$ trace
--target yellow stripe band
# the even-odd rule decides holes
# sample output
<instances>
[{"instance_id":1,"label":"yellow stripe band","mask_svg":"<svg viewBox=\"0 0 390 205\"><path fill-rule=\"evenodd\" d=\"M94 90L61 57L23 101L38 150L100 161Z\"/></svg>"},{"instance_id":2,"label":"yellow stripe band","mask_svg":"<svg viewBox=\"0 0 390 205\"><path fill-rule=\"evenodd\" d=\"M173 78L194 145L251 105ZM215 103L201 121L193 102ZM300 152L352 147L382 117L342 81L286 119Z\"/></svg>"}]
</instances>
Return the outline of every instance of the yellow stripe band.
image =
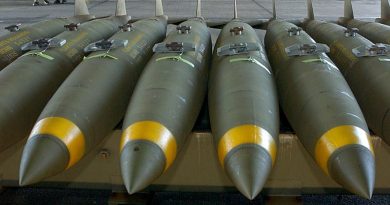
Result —
<instances>
[{"instance_id":1,"label":"yellow stripe band","mask_svg":"<svg viewBox=\"0 0 390 205\"><path fill-rule=\"evenodd\" d=\"M153 121L142 121L134 123L127 128L123 132L120 144L120 149L121 151L128 142L136 140L146 140L152 142L156 144L161 148L164 153L166 160L165 167L165 171L172 164L176 156L177 152L177 145L175 137L171 133L165 126L157 122Z\"/></svg>"},{"instance_id":2,"label":"yellow stripe band","mask_svg":"<svg viewBox=\"0 0 390 205\"><path fill-rule=\"evenodd\" d=\"M330 157L336 150L345 146L354 144L361 145L365 147L371 151L374 156L374 153L372 143L368 133L364 130L358 127L349 125L345 125L343 126L339 126L331 129L326 132L317 142L315 149L315 157L317 162L322 169L329 175L328 166L328 161Z\"/></svg>"},{"instance_id":3,"label":"yellow stripe band","mask_svg":"<svg viewBox=\"0 0 390 205\"><path fill-rule=\"evenodd\" d=\"M71 167L81 159L85 153L85 137L81 131L74 123L67 119L59 117L49 117L41 120L35 125L33 129L29 138L31 138L37 135L49 135L57 138L61 140L66 146L69 152L69 156L70 156L67 168Z\"/></svg>"},{"instance_id":4,"label":"yellow stripe band","mask_svg":"<svg viewBox=\"0 0 390 205\"><path fill-rule=\"evenodd\" d=\"M268 151L272 159L272 164L274 164L275 160L277 147L275 141L271 135L264 129L255 125L242 125L233 128L227 131L224 135L219 142L218 147L218 155L220 163L224 168L224 161L227 154L233 149L241 145L246 144L255 144L259 145Z\"/></svg>"}]
</instances>

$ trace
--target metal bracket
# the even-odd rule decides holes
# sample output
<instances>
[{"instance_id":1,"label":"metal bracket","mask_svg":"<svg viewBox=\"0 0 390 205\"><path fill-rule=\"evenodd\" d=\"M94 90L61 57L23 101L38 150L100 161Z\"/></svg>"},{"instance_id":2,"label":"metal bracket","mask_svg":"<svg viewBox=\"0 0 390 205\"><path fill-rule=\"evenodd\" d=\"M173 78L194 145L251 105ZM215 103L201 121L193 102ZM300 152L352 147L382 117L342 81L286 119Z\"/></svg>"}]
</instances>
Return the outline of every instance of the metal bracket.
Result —
<instances>
[{"instance_id":1,"label":"metal bracket","mask_svg":"<svg viewBox=\"0 0 390 205\"><path fill-rule=\"evenodd\" d=\"M153 52L158 53L181 53L190 51L194 51L196 50L196 46L194 44L186 42L172 42L168 43L162 42L164 43L159 43L154 45L153 50Z\"/></svg>"},{"instance_id":2,"label":"metal bracket","mask_svg":"<svg viewBox=\"0 0 390 205\"><path fill-rule=\"evenodd\" d=\"M384 44L379 43L371 46L362 46L352 49L352 53L357 57L361 57L378 56L384 56L390 54L390 45Z\"/></svg>"},{"instance_id":3,"label":"metal bracket","mask_svg":"<svg viewBox=\"0 0 390 205\"><path fill-rule=\"evenodd\" d=\"M120 29L124 32L132 31L133 26L134 25L130 23L126 23L126 24L119 26L119 30Z\"/></svg>"},{"instance_id":4,"label":"metal bracket","mask_svg":"<svg viewBox=\"0 0 390 205\"><path fill-rule=\"evenodd\" d=\"M348 28L343 32L345 33L345 37L355 37L359 30L358 28Z\"/></svg>"},{"instance_id":5,"label":"metal bracket","mask_svg":"<svg viewBox=\"0 0 390 205\"><path fill-rule=\"evenodd\" d=\"M77 31L79 26L80 26L80 23L75 24L77 23L71 23L69 24L64 25L64 29L65 28L69 31Z\"/></svg>"},{"instance_id":6,"label":"metal bracket","mask_svg":"<svg viewBox=\"0 0 390 205\"><path fill-rule=\"evenodd\" d=\"M243 31L244 31L243 27L239 26L241 27L235 27L230 29L230 32L232 36L238 35L242 35Z\"/></svg>"},{"instance_id":7,"label":"metal bracket","mask_svg":"<svg viewBox=\"0 0 390 205\"><path fill-rule=\"evenodd\" d=\"M289 56L298 56L317 55L322 53L326 53L330 52L330 48L326 45L324 44L314 43L312 44L295 44L284 49L288 57Z\"/></svg>"},{"instance_id":8,"label":"metal bracket","mask_svg":"<svg viewBox=\"0 0 390 205\"><path fill-rule=\"evenodd\" d=\"M220 56L226 56L235 55L239 54L248 53L252 51L260 51L261 49L261 45L257 43L232 43L234 44L230 44L222 46L217 49L217 55Z\"/></svg>"},{"instance_id":9,"label":"metal bracket","mask_svg":"<svg viewBox=\"0 0 390 205\"><path fill-rule=\"evenodd\" d=\"M113 39L111 40L101 40L88 45L88 46L84 48L84 52L88 52L103 51L109 51L113 49L122 47L126 47L128 43L128 40L119 40Z\"/></svg>"},{"instance_id":10,"label":"metal bracket","mask_svg":"<svg viewBox=\"0 0 390 205\"><path fill-rule=\"evenodd\" d=\"M293 36L299 36L302 30L302 28L300 27L292 27L287 30L287 31L290 37Z\"/></svg>"},{"instance_id":11,"label":"metal bracket","mask_svg":"<svg viewBox=\"0 0 390 205\"><path fill-rule=\"evenodd\" d=\"M20 25L20 23L18 24L10 25L4 28L10 32L16 32L20 30L21 23Z\"/></svg>"},{"instance_id":12,"label":"metal bracket","mask_svg":"<svg viewBox=\"0 0 390 205\"><path fill-rule=\"evenodd\" d=\"M176 28L176 30L177 30L179 34L189 34L192 28L191 26L182 25L178 25Z\"/></svg>"},{"instance_id":13,"label":"metal bracket","mask_svg":"<svg viewBox=\"0 0 390 205\"><path fill-rule=\"evenodd\" d=\"M46 50L49 48L62 47L66 42L66 40L64 39L54 38L48 39L50 38L43 38L41 39L35 40L30 42L23 45L22 45L21 49L22 51L37 50Z\"/></svg>"},{"instance_id":14,"label":"metal bracket","mask_svg":"<svg viewBox=\"0 0 390 205\"><path fill-rule=\"evenodd\" d=\"M230 59L229 63L240 62L249 62L254 63L260 67L264 69L270 74L271 74L271 71L264 65L256 59L251 56L247 57L249 58L240 58Z\"/></svg>"}]
</instances>

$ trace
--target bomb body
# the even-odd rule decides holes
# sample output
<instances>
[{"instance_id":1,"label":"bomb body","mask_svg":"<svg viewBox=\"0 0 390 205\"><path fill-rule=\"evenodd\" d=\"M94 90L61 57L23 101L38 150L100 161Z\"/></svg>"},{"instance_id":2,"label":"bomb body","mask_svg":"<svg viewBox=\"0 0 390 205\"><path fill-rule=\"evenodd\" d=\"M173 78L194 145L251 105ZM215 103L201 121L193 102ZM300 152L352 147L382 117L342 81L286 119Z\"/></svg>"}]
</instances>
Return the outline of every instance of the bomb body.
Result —
<instances>
[{"instance_id":1,"label":"bomb body","mask_svg":"<svg viewBox=\"0 0 390 205\"><path fill-rule=\"evenodd\" d=\"M338 23L343 26L351 29L354 28L358 29L358 33L360 34L374 43L379 43L390 44L390 38L387 37L390 36L390 26L380 23L376 22L372 22L355 19L354 16L351 0L344 0L344 16L339 19ZM383 1L381 2L386 1L388 0L382 0Z\"/></svg>"},{"instance_id":2,"label":"bomb body","mask_svg":"<svg viewBox=\"0 0 390 205\"><path fill-rule=\"evenodd\" d=\"M66 31L55 37L59 40L67 42L61 46L42 50L32 50L19 58L0 72L0 78L3 82L0 86L1 105L0 110L0 130L3 132L0 138L1 142L1 150L28 135L40 113L46 104L64 80L82 60L84 56L84 47L93 42L98 40L107 38L113 35L118 30L118 26L127 22L128 18L124 16L121 17L112 17L105 19L93 20L82 25L77 29L73 31ZM25 164L23 158L21 164ZM22 182L27 180L23 178Z\"/></svg>"},{"instance_id":3,"label":"bomb body","mask_svg":"<svg viewBox=\"0 0 390 205\"><path fill-rule=\"evenodd\" d=\"M217 148L219 160L225 171L236 186L247 198L252 199L258 195L266 181L275 160L279 129L279 117L277 95L271 68L261 41L252 27L238 19L234 19L222 29L215 46L209 86L209 106L212 131Z\"/></svg>"},{"instance_id":4,"label":"bomb body","mask_svg":"<svg viewBox=\"0 0 390 205\"><path fill-rule=\"evenodd\" d=\"M178 25L177 30L170 32L164 41L154 47L156 53L149 62L140 78L128 107L124 122L120 148L120 154L122 177L128 192L132 194L145 188L170 167L194 125L206 93L208 73L211 57L211 37L206 24L202 18L192 18Z\"/></svg>"},{"instance_id":5,"label":"bomb body","mask_svg":"<svg viewBox=\"0 0 390 205\"><path fill-rule=\"evenodd\" d=\"M354 29L347 29L339 25L316 20L312 19L305 22L305 30L318 42L327 44L330 48L329 55L340 69L357 99L369 126L376 134L380 136L388 143L390 143L390 128L387 128L390 122L390 118L388 111L390 108L390 95L387 90L390 86L390 79L389 63L390 55L385 53L386 47L379 47L359 34ZM332 33L331 36L326 34Z\"/></svg>"},{"instance_id":6,"label":"bomb body","mask_svg":"<svg viewBox=\"0 0 390 205\"><path fill-rule=\"evenodd\" d=\"M71 24L76 24L85 22L90 20L94 18L94 15L89 15L87 10L86 5L84 0L76 0L75 8L76 7L80 6L85 7L85 11L80 12L78 7L75 10L75 16L67 18L59 18L42 21L26 27L19 25L11 25L6 28L12 32L0 37L0 70L4 68L13 61L23 54L22 46L26 43L35 40L43 38L50 38L55 36L65 31L64 26Z\"/></svg>"},{"instance_id":7,"label":"bomb body","mask_svg":"<svg viewBox=\"0 0 390 205\"><path fill-rule=\"evenodd\" d=\"M29 169L34 175L35 181L51 176L71 167L76 163L105 137L109 134L124 116L131 94L141 72L146 63L152 54L152 48L154 44L162 40L166 32L166 16L161 16L137 21L131 25L127 24L122 28L126 31L120 31L106 41L97 42L91 46L102 46L85 58L65 81L50 100L41 114L31 134L24 151L23 156L25 170ZM56 147L51 148L53 157L50 162L45 162L42 158L40 163L35 163L33 158L44 155L49 145L45 147L40 145L50 140L57 142ZM34 172L30 170L38 168L50 170L51 175L46 175L49 171ZM54 132L64 127L62 133ZM115 44L121 44L119 47L114 48ZM25 176L30 174L23 171Z\"/></svg>"},{"instance_id":8,"label":"bomb body","mask_svg":"<svg viewBox=\"0 0 390 205\"><path fill-rule=\"evenodd\" d=\"M351 91L341 73L325 53L329 48L322 44L318 44L307 34L295 25L279 20L275 20L269 23L265 41L267 52L274 71L281 105L290 123L304 146L313 157L322 169L326 173L346 189L363 197L370 198L372 194L375 177L375 169L373 149L364 117Z\"/></svg>"}]
</instances>

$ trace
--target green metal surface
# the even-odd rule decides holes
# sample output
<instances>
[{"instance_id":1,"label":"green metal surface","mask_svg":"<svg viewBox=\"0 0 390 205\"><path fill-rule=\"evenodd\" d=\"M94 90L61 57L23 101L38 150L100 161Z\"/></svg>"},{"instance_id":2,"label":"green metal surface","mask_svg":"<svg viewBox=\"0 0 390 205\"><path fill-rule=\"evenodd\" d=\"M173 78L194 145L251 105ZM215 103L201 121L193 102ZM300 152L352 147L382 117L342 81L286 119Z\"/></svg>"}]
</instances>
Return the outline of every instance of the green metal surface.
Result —
<instances>
[{"instance_id":1,"label":"green metal surface","mask_svg":"<svg viewBox=\"0 0 390 205\"><path fill-rule=\"evenodd\" d=\"M345 27L350 28L357 28L359 29L358 33L360 34L371 41L375 43L383 43L390 44L390 37L389 39L390 33L390 26L375 22L368 22L355 19L348 19L342 18L339 20L339 24Z\"/></svg>"},{"instance_id":2,"label":"green metal surface","mask_svg":"<svg viewBox=\"0 0 390 205\"><path fill-rule=\"evenodd\" d=\"M30 26L23 27L18 31L10 33L0 37L0 70L4 68L24 53L25 52L21 50L21 46L26 43L42 38L50 38L55 36L65 31L64 25L72 23L82 23L90 20L94 18L94 16L88 15L78 16L67 18L62 18L52 19L36 23Z\"/></svg>"},{"instance_id":3,"label":"green metal surface","mask_svg":"<svg viewBox=\"0 0 390 205\"><path fill-rule=\"evenodd\" d=\"M335 24L314 20L306 23L306 31L317 41L329 45L331 50L330 56L334 62L338 65L357 99L369 126L376 134L380 136L388 143L390 142L390 129L388 125L390 122L388 118L388 112L390 108L390 94L387 92L390 87L390 69L389 71L390 62L385 59L390 59L390 55L367 57L357 57L352 53L352 49L362 46L370 47L375 44L358 34L354 37L349 37L345 36L345 28ZM333 35L326 35L331 33Z\"/></svg>"},{"instance_id":4,"label":"green metal surface","mask_svg":"<svg viewBox=\"0 0 390 205\"><path fill-rule=\"evenodd\" d=\"M210 120L215 143L217 148L222 137L230 130L236 127L244 125L251 125L259 127L269 132L277 146L278 142L279 122L279 114L276 90L272 72L262 44L255 31L251 26L238 19L234 19L222 29L215 46L209 86L209 98ZM232 148L227 154L224 159L225 171L241 193L250 199L255 198L261 190L272 168L272 160L269 151L257 144L242 144ZM241 44L251 45L259 45L258 51L252 51L223 56L218 56L218 48L228 45ZM231 31L237 28L243 28L242 32L234 35Z\"/></svg>"},{"instance_id":5,"label":"green metal surface","mask_svg":"<svg viewBox=\"0 0 390 205\"><path fill-rule=\"evenodd\" d=\"M333 65L325 64L316 60L310 63L302 62L313 59L321 59L332 62L325 54L291 57L287 56L284 49L289 46L295 44L308 44L316 42L309 35L302 31L301 35L289 37L287 30L297 26L280 20L275 20L270 23L265 39L265 43L271 64L274 70L279 95L280 103L291 125L308 151L314 156L314 152L315 146L318 140L324 133L332 128L342 125L354 125L368 132L364 117L347 83L338 69Z\"/></svg>"},{"instance_id":6,"label":"green metal surface","mask_svg":"<svg viewBox=\"0 0 390 205\"><path fill-rule=\"evenodd\" d=\"M211 58L211 36L205 23L202 18L192 18L180 24L179 26L188 26L192 28L186 33L182 33L175 30L170 32L163 43L169 43L173 42L188 43L195 45L195 51L175 52L158 52L152 57L141 76L128 106L123 126L123 130L135 123L142 121L153 121L158 123L167 128L174 137L178 151L182 148L186 139L195 123L197 117L200 111L207 89L208 71ZM136 150L127 148L139 143L150 141L144 140L135 140L127 142L121 153L121 167L123 180L129 193L137 192L143 189L158 178L163 172L159 164L166 166L166 157L159 146L146 146L142 149ZM145 158L153 153L161 153L154 157L152 162L146 163L139 162L145 162ZM161 138L165 136L147 136L150 137ZM161 162L153 162L158 158ZM150 167L155 167L155 169L150 169Z\"/></svg>"},{"instance_id":7,"label":"green metal surface","mask_svg":"<svg viewBox=\"0 0 390 205\"><path fill-rule=\"evenodd\" d=\"M60 117L65 118L71 121L79 127L85 136L87 151L93 146L100 142L102 138L110 133L124 116L130 97L139 77L148 61L152 55L152 48L154 44L163 40L166 30L166 20L162 17L153 17L135 22L131 31L124 32L120 31L111 37L112 40L128 40L129 42L126 47L110 50L109 55L115 56L118 59L104 58L90 58L90 56L105 54L106 51L93 52L77 66L70 76L68 77L48 103L38 119L38 120L50 117Z\"/></svg>"},{"instance_id":8,"label":"green metal surface","mask_svg":"<svg viewBox=\"0 0 390 205\"><path fill-rule=\"evenodd\" d=\"M21 165L19 172L20 177L19 182L20 185L23 186L38 182L43 178L47 176L53 176L59 173L66 168L67 164L66 162L69 160L69 154L65 145L58 139L52 137L48 135L39 135L29 140L29 144L24 151L24 152L28 154L24 157L22 157Z\"/></svg>"},{"instance_id":9,"label":"green metal surface","mask_svg":"<svg viewBox=\"0 0 390 205\"><path fill-rule=\"evenodd\" d=\"M209 101L211 124L216 144L228 130L237 126L248 124L256 125L268 131L277 143L277 138L279 130L279 119L277 95L273 75L269 73L271 69L264 50L261 46L261 51L254 51L237 55L218 57L215 50L209 86ZM247 42L254 43L261 43L255 32L251 26L238 20L234 20L226 25L222 31L215 46L215 49L226 44ZM244 32L240 35L232 36L229 29L240 26L244 27ZM242 61L242 59L252 58L254 60Z\"/></svg>"},{"instance_id":10,"label":"green metal surface","mask_svg":"<svg viewBox=\"0 0 390 205\"><path fill-rule=\"evenodd\" d=\"M51 48L45 51L45 55L51 56L54 59L50 60L34 55L29 55L21 57L12 63L0 72L0 128L1 132L0 139L0 151L21 139L27 137L41 111L60 85L73 70L82 60L84 56L83 50L89 43L106 38L114 34L118 30L118 26L126 22L128 17L113 17L111 18L94 20L81 25L77 31L66 31L56 37L60 39L66 39L67 43L64 46L56 48Z\"/></svg>"},{"instance_id":11,"label":"green metal surface","mask_svg":"<svg viewBox=\"0 0 390 205\"><path fill-rule=\"evenodd\" d=\"M369 150L364 147L357 145L349 145L338 150L332 155L328 165L330 174L333 179L344 187L348 190L353 192L358 195L367 199L370 199L372 196L374 188L375 174L375 169L371 169L375 166L375 158Z\"/></svg>"},{"instance_id":12,"label":"green metal surface","mask_svg":"<svg viewBox=\"0 0 390 205\"><path fill-rule=\"evenodd\" d=\"M294 35L290 36L287 30L296 26L279 20L275 20L270 23L268 27L268 31L265 38L266 47L274 70L279 93L280 103L289 121L303 145L313 157L317 157L315 152L317 143L324 134L333 128L346 125L359 127L367 133L369 132L362 113L356 101L354 96L342 75L336 66L322 63L316 59L323 59L331 63L331 60L323 53L304 56L298 56L288 57L284 49L294 44L310 44L315 42L308 34L303 31L298 35ZM341 150L346 148L348 153L353 148L347 149L349 146L342 147L333 152L327 160L327 169L331 177L348 190L363 197L370 198L372 193L375 175L375 167L374 162L364 162L369 158L373 160L371 152L366 148L360 145L355 145L369 152L353 155L355 158L349 158L341 157ZM338 164L346 164L345 169L341 170L332 166L336 159ZM331 38L336 35L327 35ZM351 163L355 166L346 166ZM338 136L340 139L344 136ZM357 161L361 163L354 163Z\"/></svg>"},{"instance_id":13,"label":"green metal surface","mask_svg":"<svg viewBox=\"0 0 390 205\"><path fill-rule=\"evenodd\" d=\"M126 187L129 194L133 194L138 192L142 190L151 184L164 172L165 164L165 157L163 152L157 144L148 141L142 140L137 140L127 144L122 150L120 156L121 169L123 181Z\"/></svg>"},{"instance_id":14,"label":"green metal surface","mask_svg":"<svg viewBox=\"0 0 390 205\"><path fill-rule=\"evenodd\" d=\"M38 121L49 117L58 117L67 119L74 123L82 132L85 140L85 154L89 152L93 147L100 143L103 138L111 132L123 117L129 100L138 78L148 60L152 54L152 46L156 43L162 40L166 32L166 17L162 16L138 21L134 23L131 31L120 31L110 38L110 40L128 40L128 44L124 47L106 51L99 51L89 54L95 58L85 58L83 62L78 66L61 86L49 102L38 119ZM55 163L49 163L43 158L40 163L44 163L49 164L41 169L31 171L31 173L40 173L40 179L52 176L47 174L54 173L47 170L58 170L58 164L60 160L63 165L67 165L69 161L61 161L61 159L69 159L59 155L56 165ZM22 167L27 163L32 163L30 158L36 154L30 151L34 146L29 140L22 158L25 160L21 164ZM116 56L117 59L96 57L96 56L109 55ZM59 166L63 168L56 173L65 170L63 166ZM55 139L59 136L48 136ZM37 151L35 148L35 152L42 152L42 150ZM25 175L31 174L26 172Z\"/></svg>"},{"instance_id":15,"label":"green metal surface","mask_svg":"<svg viewBox=\"0 0 390 205\"><path fill-rule=\"evenodd\" d=\"M206 93L208 74L208 68L210 64L211 56L211 37L207 27L201 19L194 18L180 24L192 27L189 34L179 34L176 30L169 33L164 42L188 42L196 45L196 51L185 52L181 54L181 58L185 59L193 65L176 60L157 60L159 59L173 56L178 54L168 53L157 53L152 57L144 71L137 85L129 105L123 127L124 129L135 122L148 120L151 121L157 121L169 129L175 138L179 148L183 145L186 136L190 133L200 109Z\"/></svg>"}]
</instances>

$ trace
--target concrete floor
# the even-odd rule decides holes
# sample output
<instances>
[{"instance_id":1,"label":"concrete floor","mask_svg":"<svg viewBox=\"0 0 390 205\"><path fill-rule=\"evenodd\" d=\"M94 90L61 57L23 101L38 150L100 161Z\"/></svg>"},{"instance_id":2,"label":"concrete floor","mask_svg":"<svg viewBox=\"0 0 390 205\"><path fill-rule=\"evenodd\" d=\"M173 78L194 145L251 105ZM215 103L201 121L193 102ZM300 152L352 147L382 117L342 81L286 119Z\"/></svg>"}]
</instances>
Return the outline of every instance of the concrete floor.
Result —
<instances>
[{"instance_id":1,"label":"concrete floor","mask_svg":"<svg viewBox=\"0 0 390 205\"><path fill-rule=\"evenodd\" d=\"M41 6L35 7L31 6L33 0L14 0L12 1L0 0L0 35L7 33L3 28L7 25L17 23L27 24L51 18L69 16L73 15L73 0L68 0L70 4L59 5ZM256 19L256 18L267 19L271 17L272 13L272 0L238 0L239 17L243 18ZM232 4L233 0L203 0L202 5L203 16L207 19L230 19L232 16ZM298 19L306 17L306 0L277 0L277 10L279 18ZM196 0L163 0L164 8L167 15L171 17L191 17L194 13ZM317 17L325 19L336 19L343 14L343 1L339 0L314 0L314 5ZM360 0L353 2L355 10L355 16L361 18L377 18L380 14L380 0ZM137 18L150 16L154 14L154 0L127 0L127 6L128 14ZM89 0L89 8L91 13L99 16L114 14L116 0Z\"/></svg>"}]
</instances>

